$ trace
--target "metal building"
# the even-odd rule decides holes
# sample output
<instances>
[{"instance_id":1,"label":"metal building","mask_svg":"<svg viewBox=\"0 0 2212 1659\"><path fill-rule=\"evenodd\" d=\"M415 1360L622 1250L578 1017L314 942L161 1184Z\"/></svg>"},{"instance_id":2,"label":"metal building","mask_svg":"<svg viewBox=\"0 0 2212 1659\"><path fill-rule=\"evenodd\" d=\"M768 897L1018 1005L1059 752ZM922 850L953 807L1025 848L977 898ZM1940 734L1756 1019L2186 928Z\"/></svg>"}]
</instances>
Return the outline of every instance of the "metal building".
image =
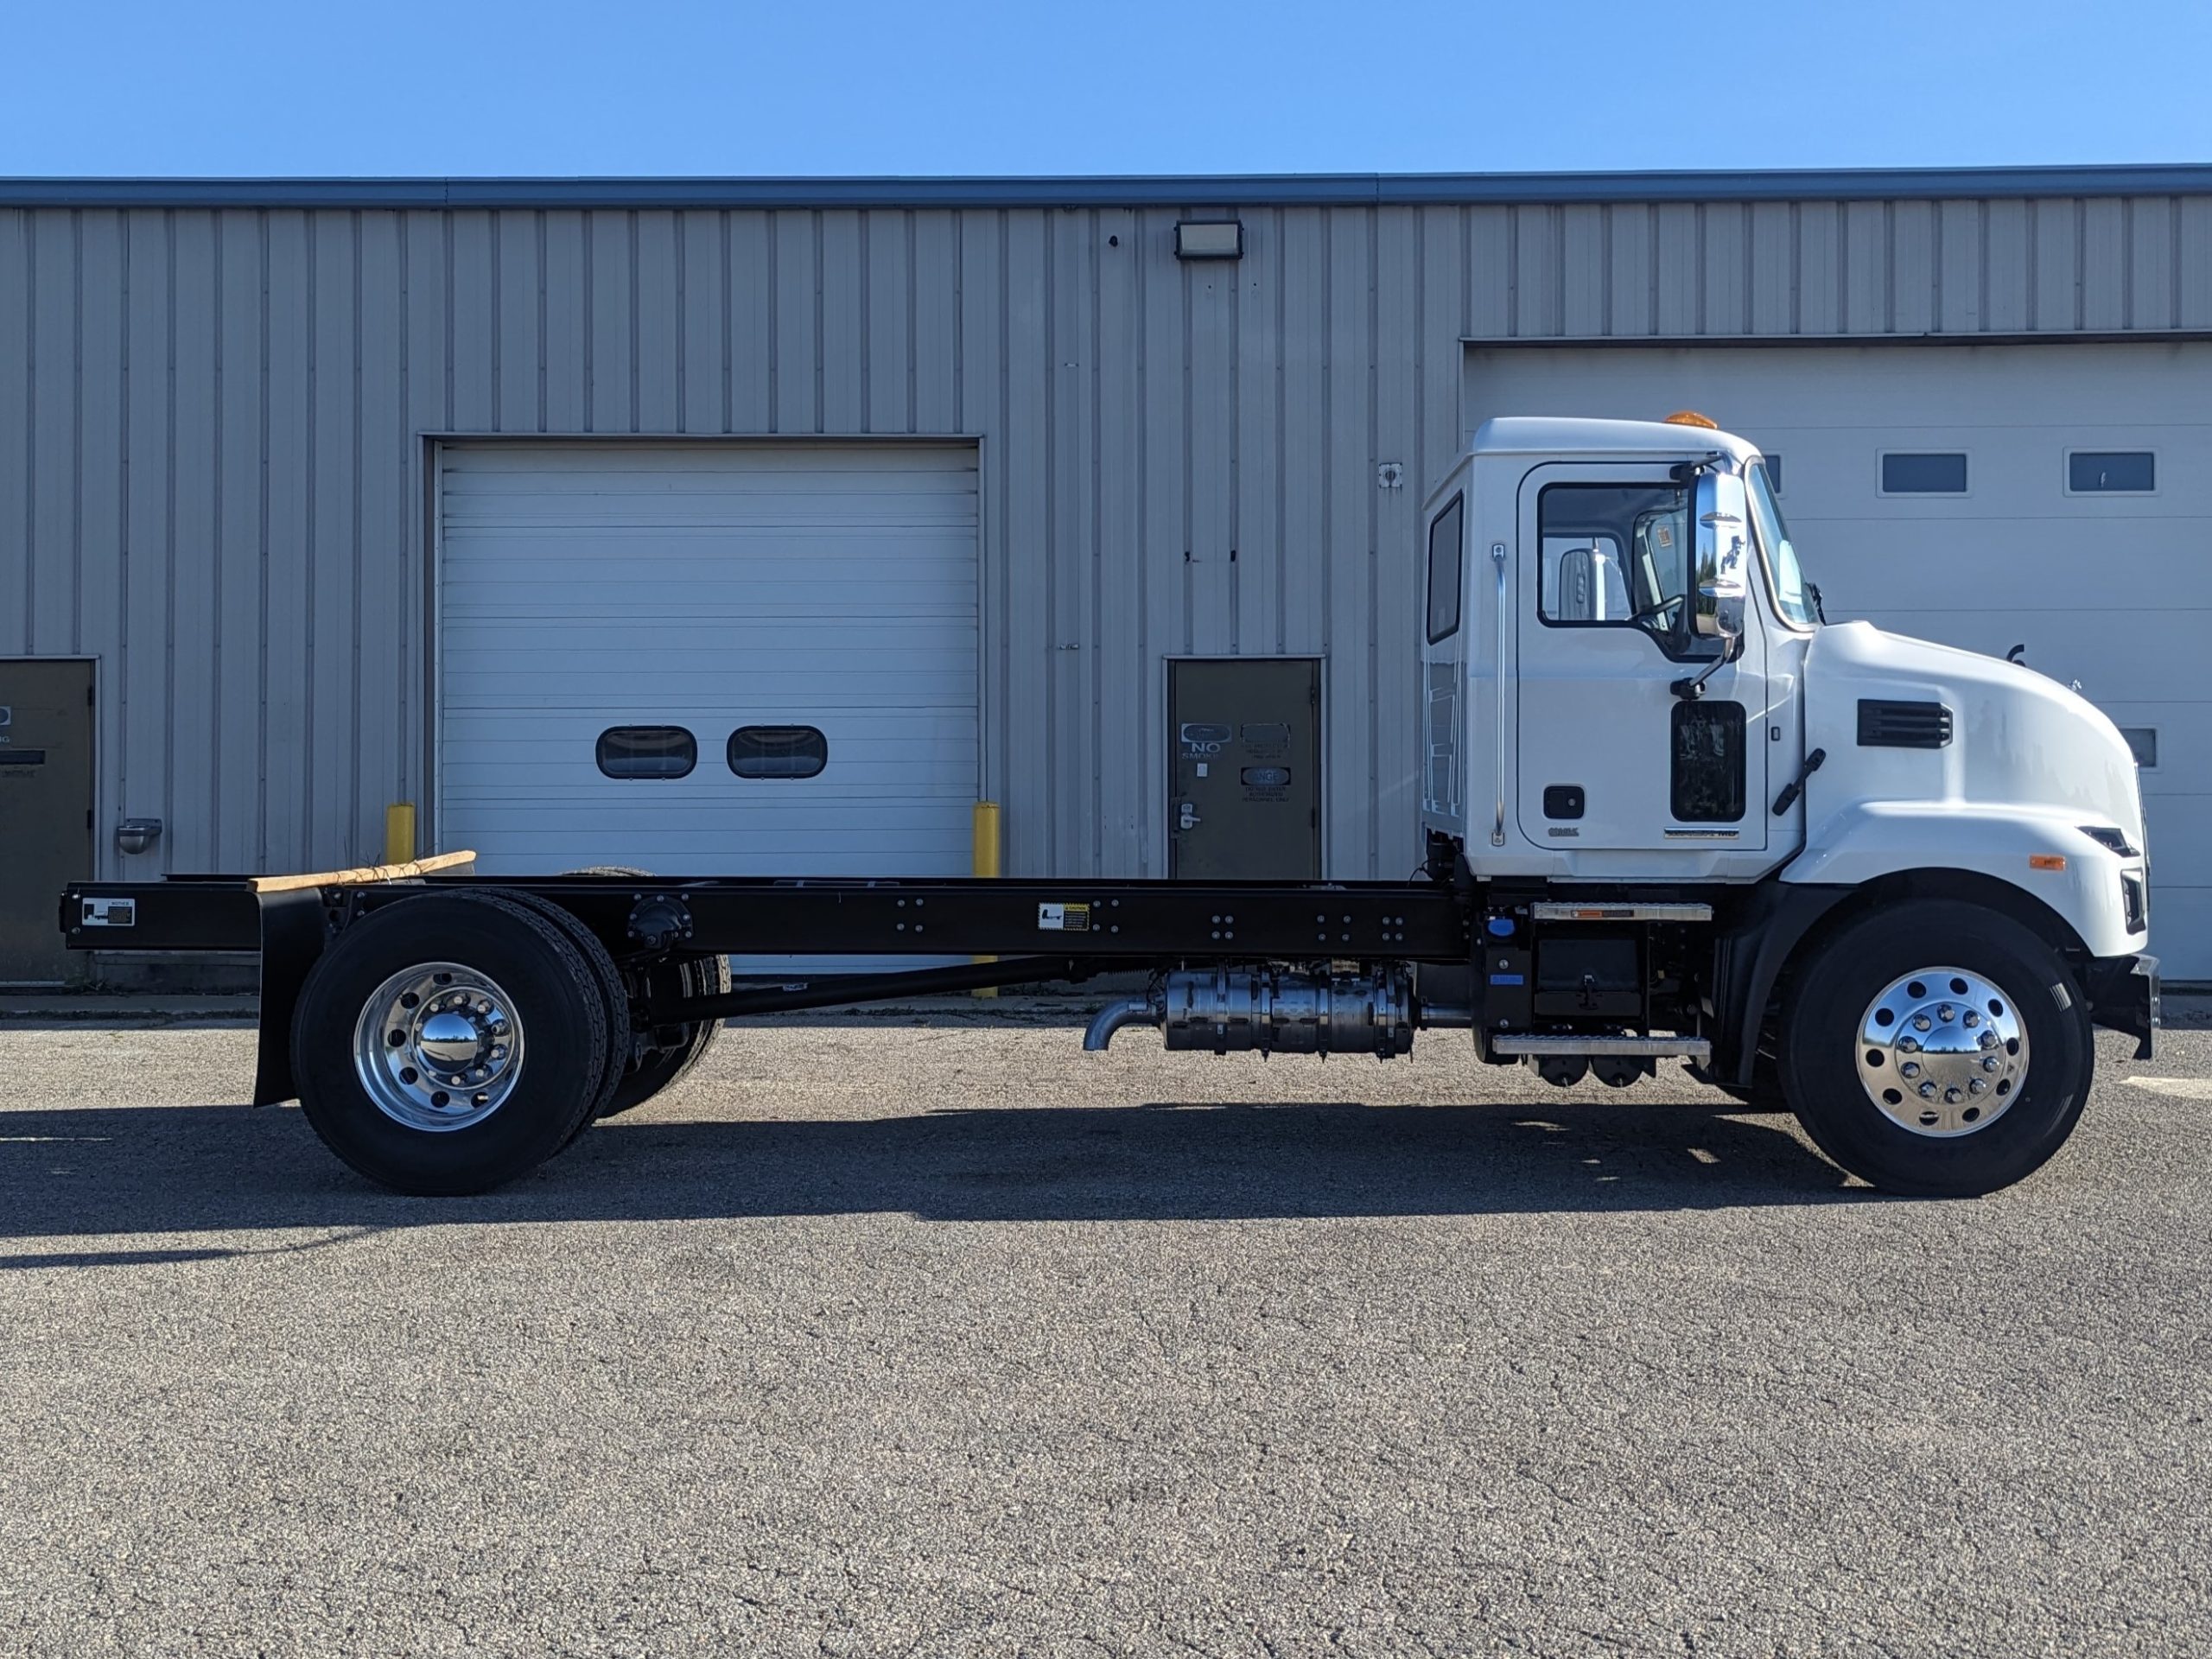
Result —
<instances>
[{"instance_id":1,"label":"metal building","mask_svg":"<svg viewBox=\"0 0 2212 1659\"><path fill-rule=\"evenodd\" d=\"M1694 406L1780 456L1783 499L1831 613L2025 658L2084 687L2137 741L2152 810L2158 947L2180 977L2212 977L2212 726L2197 636L2212 601L2212 168L2127 168L1931 173L882 181L0 181L0 982L58 976L53 896L73 875L334 868L380 858L391 804L416 807L423 847L475 846L493 869L599 863L772 873L964 873L973 801L1001 802L1010 873L1403 875L1418 856L1417 502L1471 427L1494 412L1653 416Z\"/></svg>"}]
</instances>

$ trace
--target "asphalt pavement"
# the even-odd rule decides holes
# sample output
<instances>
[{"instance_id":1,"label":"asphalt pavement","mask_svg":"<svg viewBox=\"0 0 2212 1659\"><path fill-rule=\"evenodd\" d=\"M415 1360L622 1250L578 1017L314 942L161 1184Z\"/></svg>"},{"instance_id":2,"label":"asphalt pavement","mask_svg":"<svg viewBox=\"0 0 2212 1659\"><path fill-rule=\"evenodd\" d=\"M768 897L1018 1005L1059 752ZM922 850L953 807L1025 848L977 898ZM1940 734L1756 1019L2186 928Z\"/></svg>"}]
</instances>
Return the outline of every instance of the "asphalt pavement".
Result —
<instances>
[{"instance_id":1,"label":"asphalt pavement","mask_svg":"<svg viewBox=\"0 0 2212 1659\"><path fill-rule=\"evenodd\" d=\"M48 1655L2190 1655L2212 1649L2212 1030L2178 1030L2149 1067L2107 1066L2074 1143L2032 1181L1977 1202L1891 1201L1844 1179L1780 1117L1738 1114L1685 1079L1563 1091L1469 1062L1464 1034L1426 1034L1410 1062L1169 1056L1143 1031L1086 1057L1072 1026L925 1015L806 1018L730 1031L697 1077L506 1192L460 1202L402 1199L371 1190L324 1153L296 1109L245 1109L252 1034L237 1025L0 1025L0 1653Z\"/></svg>"}]
</instances>

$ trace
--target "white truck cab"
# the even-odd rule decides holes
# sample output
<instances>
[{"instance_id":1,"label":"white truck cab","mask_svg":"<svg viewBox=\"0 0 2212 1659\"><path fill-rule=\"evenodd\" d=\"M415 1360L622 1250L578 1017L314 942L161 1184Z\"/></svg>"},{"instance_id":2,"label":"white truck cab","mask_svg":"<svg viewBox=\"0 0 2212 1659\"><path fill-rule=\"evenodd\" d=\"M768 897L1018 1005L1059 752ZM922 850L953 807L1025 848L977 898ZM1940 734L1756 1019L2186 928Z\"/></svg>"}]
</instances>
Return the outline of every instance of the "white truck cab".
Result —
<instances>
[{"instance_id":1,"label":"white truck cab","mask_svg":"<svg viewBox=\"0 0 2212 1659\"><path fill-rule=\"evenodd\" d=\"M1557 1082L1576 1081L1608 1051L1572 1039L1607 1006L1647 1022L1614 1056L1685 1052L1649 1034L1673 983L1677 1045L1694 1026L1711 1040L1693 1067L1745 1096L1783 1095L1839 1160L1892 1186L1981 1190L1969 1162L2030 1168L2063 1137L2086 1090L2089 1020L2137 1033L2147 1053L2158 995L2148 940L2146 836L2133 753L2113 722L2079 695L2023 665L1889 633L1864 622L1826 622L1755 446L1688 414L1658 423L1513 417L1486 422L1425 503L1423 821L1432 873L1451 872L1484 898L1491 951L1474 967L1475 1026L1490 1057L1524 1056ZM1633 964L1624 930L1607 950L1573 922L1643 927ZM1679 976L1663 962L1666 922L1681 923ZM2034 1115L2025 1111L2030 1050L2037 1051Z\"/></svg>"},{"instance_id":2,"label":"white truck cab","mask_svg":"<svg viewBox=\"0 0 2212 1659\"><path fill-rule=\"evenodd\" d=\"M1904 872L1951 870L1992 877L2057 914L2094 956L2126 957L2147 943L2146 841L2133 756L2114 723L2078 694L2023 665L1886 632L1864 622L1825 623L1755 447L1726 433L1687 423L1510 417L1487 422L1427 502L1424 828L1462 849L1475 874L1560 882L1865 884Z\"/></svg>"}]
</instances>

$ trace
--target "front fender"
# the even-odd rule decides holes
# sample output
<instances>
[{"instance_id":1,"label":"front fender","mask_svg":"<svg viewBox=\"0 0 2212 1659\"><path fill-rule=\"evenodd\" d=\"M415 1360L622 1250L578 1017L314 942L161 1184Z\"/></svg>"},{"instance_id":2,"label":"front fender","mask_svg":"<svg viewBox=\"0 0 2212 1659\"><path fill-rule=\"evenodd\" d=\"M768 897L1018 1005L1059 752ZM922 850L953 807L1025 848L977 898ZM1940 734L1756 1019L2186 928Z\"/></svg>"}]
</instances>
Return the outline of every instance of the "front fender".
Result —
<instances>
[{"instance_id":1,"label":"front fender","mask_svg":"<svg viewBox=\"0 0 2212 1659\"><path fill-rule=\"evenodd\" d=\"M2148 930L2129 931L2125 918L2121 879L2123 870L2147 882L2143 859L2122 857L2083 834L2074 816L2033 807L1955 802L1874 801L1853 803L1808 830L1805 849L1781 871L1781 880L1792 884L1857 887L1904 871L1966 870L1995 878L2043 903L2066 922L2092 957L2131 957L2145 949Z\"/></svg>"}]
</instances>

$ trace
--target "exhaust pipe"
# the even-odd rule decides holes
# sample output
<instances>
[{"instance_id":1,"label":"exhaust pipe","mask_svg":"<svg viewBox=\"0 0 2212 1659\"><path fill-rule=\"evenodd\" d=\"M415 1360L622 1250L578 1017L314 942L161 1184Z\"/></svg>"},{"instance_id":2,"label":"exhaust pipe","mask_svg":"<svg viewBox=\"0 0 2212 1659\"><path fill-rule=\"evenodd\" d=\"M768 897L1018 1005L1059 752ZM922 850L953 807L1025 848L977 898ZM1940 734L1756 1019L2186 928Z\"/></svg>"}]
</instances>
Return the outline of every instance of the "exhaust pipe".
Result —
<instances>
[{"instance_id":1,"label":"exhaust pipe","mask_svg":"<svg viewBox=\"0 0 2212 1659\"><path fill-rule=\"evenodd\" d=\"M1159 1026L1165 1018L1164 1004L1150 995L1125 998L1103 1007L1087 1027L1082 1045L1085 1052L1105 1052L1113 1036L1126 1026L1140 1023Z\"/></svg>"}]
</instances>

